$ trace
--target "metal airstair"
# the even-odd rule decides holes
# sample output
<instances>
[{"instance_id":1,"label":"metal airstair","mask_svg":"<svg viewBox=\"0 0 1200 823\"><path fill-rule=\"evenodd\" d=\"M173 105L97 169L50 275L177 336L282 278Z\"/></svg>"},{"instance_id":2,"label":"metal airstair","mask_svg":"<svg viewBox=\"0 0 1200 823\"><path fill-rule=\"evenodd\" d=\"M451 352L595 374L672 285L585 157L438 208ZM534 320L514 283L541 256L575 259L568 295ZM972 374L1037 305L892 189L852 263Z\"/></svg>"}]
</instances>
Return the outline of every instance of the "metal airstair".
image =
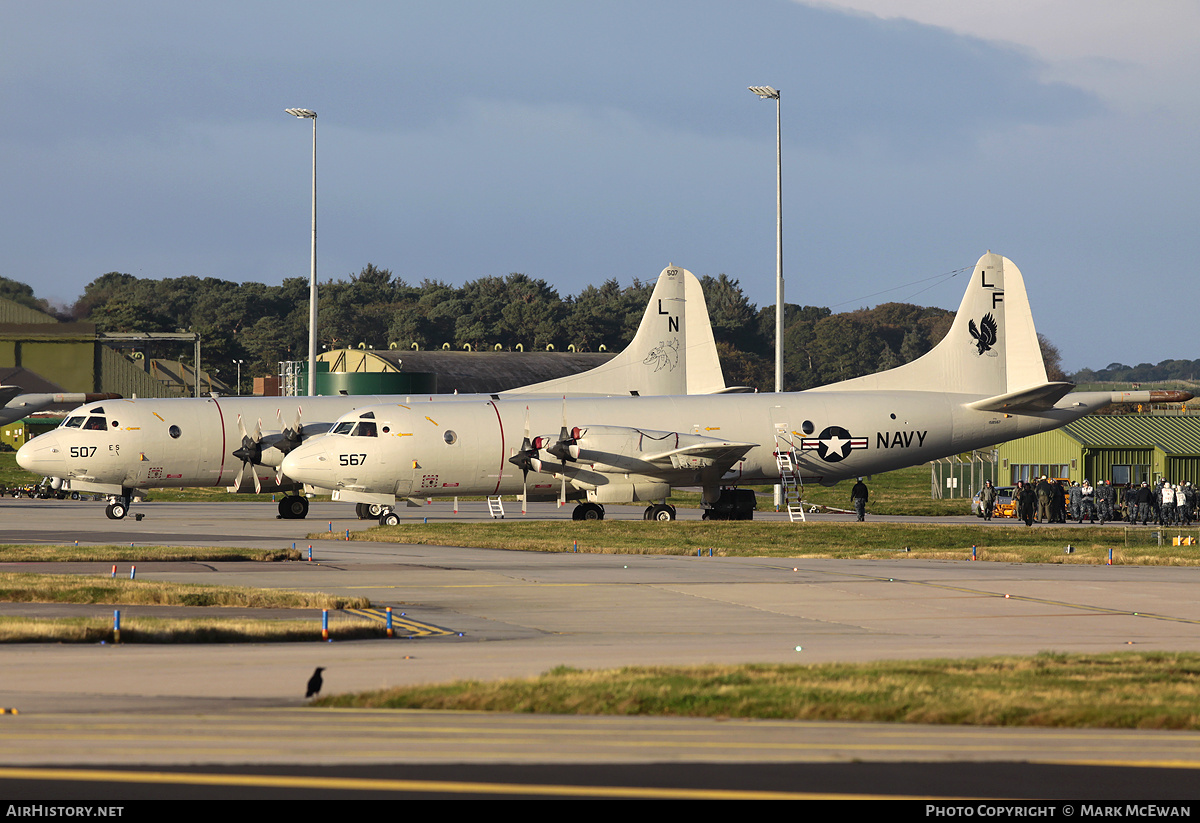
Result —
<instances>
[{"instance_id":1,"label":"metal airstair","mask_svg":"<svg viewBox=\"0 0 1200 823\"><path fill-rule=\"evenodd\" d=\"M489 496L487 499L489 511L492 518L504 519L505 512L502 503L501 496Z\"/></svg>"},{"instance_id":2,"label":"metal airstair","mask_svg":"<svg viewBox=\"0 0 1200 823\"><path fill-rule=\"evenodd\" d=\"M801 521L806 522L802 498L803 487L796 472L792 455L791 444L785 441L781 443L777 436L775 453L780 475L780 483L782 487L783 502L791 522Z\"/></svg>"}]
</instances>

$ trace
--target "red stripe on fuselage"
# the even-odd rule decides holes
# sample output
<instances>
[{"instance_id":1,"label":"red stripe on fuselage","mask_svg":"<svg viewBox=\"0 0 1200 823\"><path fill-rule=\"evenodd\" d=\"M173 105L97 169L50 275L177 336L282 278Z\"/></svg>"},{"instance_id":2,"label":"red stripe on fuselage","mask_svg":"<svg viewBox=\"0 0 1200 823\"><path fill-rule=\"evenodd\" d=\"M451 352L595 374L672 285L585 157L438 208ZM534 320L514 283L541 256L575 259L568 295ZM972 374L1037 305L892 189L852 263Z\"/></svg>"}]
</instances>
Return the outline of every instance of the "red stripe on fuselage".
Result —
<instances>
[{"instance_id":1,"label":"red stripe on fuselage","mask_svg":"<svg viewBox=\"0 0 1200 823\"><path fill-rule=\"evenodd\" d=\"M494 493L498 493L502 480L505 463L504 454L505 454L503 422L500 414L493 400L488 402L493 408L497 416L501 442L501 448L500 467L496 487Z\"/></svg>"},{"instance_id":2,"label":"red stripe on fuselage","mask_svg":"<svg viewBox=\"0 0 1200 823\"><path fill-rule=\"evenodd\" d=\"M218 411L220 424L220 429L222 437L221 452L221 461L218 476L214 485L217 486L225 485L222 481L224 466L224 461L226 450L226 439L223 416L223 412L218 401L214 397L213 401Z\"/></svg>"}]
</instances>

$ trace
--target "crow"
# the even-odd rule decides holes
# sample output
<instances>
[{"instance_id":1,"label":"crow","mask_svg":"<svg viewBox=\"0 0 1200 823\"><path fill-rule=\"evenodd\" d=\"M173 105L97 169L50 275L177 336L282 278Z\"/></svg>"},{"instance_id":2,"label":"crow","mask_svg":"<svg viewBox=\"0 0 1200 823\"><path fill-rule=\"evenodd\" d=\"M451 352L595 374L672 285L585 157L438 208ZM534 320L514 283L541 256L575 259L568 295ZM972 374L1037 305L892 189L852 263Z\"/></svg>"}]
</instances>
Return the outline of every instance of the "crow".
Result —
<instances>
[{"instance_id":1,"label":"crow","mask_svg":"<svg viewBox=\"0 0 1200 823\"><path fill-rule=\"evenodd\" d=\"M307 684L306 698L310 698L318 695L323 685L322 671L324 671L324 667L317 667Z\"/></svg>"}]
</instances>

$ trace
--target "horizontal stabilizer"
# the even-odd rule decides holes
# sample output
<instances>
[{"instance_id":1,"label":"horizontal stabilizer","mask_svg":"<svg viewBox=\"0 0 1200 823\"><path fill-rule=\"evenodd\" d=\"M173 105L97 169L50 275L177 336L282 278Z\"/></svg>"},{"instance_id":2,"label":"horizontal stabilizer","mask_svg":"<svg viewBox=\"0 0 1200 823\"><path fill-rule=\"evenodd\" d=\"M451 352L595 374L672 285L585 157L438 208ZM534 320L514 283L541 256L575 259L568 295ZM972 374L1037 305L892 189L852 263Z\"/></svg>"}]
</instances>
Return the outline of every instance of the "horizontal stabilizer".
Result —
<instances>
[{"instance_id":1,"label":"horizontal stabilizer","mask_svg":"<svg viewBox=\"0 0 1200 823\"><path fill-rule=\"evenodd\" d=\"M1019 391L1007 393L966 404L968 408L980 411L990 411L1012 413L1042 412L1053 408L1057 402L1074 388L1074 384L1065 382L1052 382Z\"/></svg>"}]
</instances>

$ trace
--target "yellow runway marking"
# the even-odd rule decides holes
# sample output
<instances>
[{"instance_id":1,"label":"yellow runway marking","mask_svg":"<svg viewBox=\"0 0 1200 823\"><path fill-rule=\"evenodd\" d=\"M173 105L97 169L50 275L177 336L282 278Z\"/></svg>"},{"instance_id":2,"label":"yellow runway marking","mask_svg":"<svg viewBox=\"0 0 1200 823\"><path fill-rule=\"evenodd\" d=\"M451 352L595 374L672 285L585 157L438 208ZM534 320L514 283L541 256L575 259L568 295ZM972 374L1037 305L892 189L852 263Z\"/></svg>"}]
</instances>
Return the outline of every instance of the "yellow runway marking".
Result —
<instances>
[{"instance_id":1,"label":"yellow runway marking","mask_svg":"<svg viewBox=\"0 0 1200 823\"><path fill-rule=\"evenodd\" d=\"M393 612L392 617L393 627L411 632L412 636L419 637L441 636L452 635L458 633L452 630L414 620ZM386 624L387 616L385 610L376 608L370 609L345 609L346 612L365 619L382 624Z\"/></svg>"},{"instance_id":2,"label":"yellow runway marking","mask_svg":"<svg viewBox=\"0 0 1200 823\"><path fill-rule=\"evenodd\" d=\"M211 786L369 791L438 792L470 794L536 795L566 797L595 796L629 798L740 800L759 799L917 799L895 795L842 794L612 786L581 786L546 784L493 783L454 781L376 779L299 776L112 771L108 770L0 768L0 779L21 780L69 780L85 782L204 785Z\"/></svg>"}]
</instances>

